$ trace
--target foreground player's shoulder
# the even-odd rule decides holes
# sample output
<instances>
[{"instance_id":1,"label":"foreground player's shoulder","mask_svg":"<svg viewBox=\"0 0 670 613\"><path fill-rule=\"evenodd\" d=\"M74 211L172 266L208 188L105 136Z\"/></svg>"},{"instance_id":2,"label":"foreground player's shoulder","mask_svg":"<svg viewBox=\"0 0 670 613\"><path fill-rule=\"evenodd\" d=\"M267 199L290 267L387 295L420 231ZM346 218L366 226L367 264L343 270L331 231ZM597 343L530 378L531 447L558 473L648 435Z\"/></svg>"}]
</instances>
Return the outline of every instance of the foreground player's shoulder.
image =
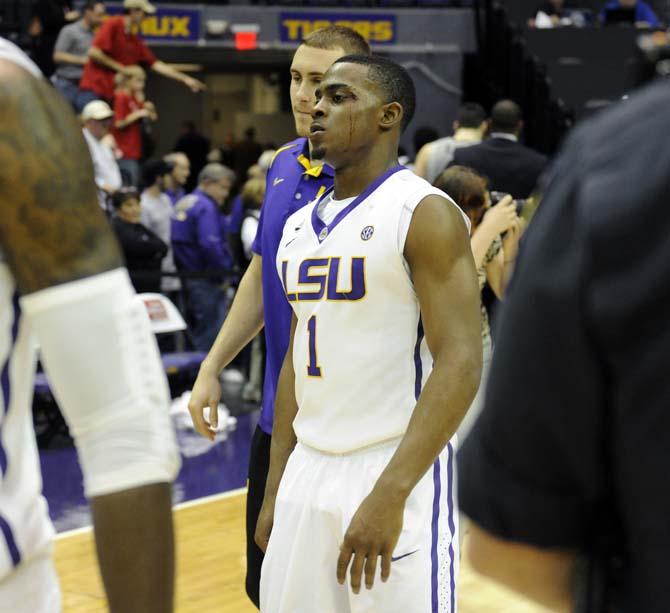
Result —
<instances>
[{"instance_id":1,"label":"foreground player's shoulder","mask_svg":"<svg viewBox=\"0 0 670 613\"><path fill-rule=\"evenodd\" d=\"M0 63L0 218L0 243L22 292L26 293L109 269L119 265L118 251L97 202L91 159L80 129L68 104L58 96L44 79L36 78L16 63L2 59Z\"/></svg>"}]
</instances>

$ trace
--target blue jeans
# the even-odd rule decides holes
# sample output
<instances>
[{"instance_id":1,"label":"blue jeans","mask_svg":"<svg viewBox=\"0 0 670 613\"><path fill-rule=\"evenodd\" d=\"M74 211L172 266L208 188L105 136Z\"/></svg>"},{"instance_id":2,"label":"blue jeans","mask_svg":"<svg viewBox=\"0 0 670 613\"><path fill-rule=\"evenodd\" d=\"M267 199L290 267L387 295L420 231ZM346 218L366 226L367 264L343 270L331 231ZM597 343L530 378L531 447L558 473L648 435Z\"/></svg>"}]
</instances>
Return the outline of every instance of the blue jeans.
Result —
<instances>
[{"instance_id":1,"label":"blue jeans","mask_svg":"<svg viewBox=\"0 0 670 613\"><path fill-rule=\"evenodd\" d=\"M136 160L125 158L123 158L117 161L121 172L123 185L138 187L140 182L140 163Z\"/></svg>"},{"instance_id":2,"label":"blue jeans","mask_svg":"<svg viewBox=\"0 0 670 613\"><path fill-rule=\"evenodd\" d=\"M196 350L206 352L210 350L226 316L227 310L227 302L225 292L221 285L208 280L200 279L186 279L183 283L191 339Z\"/></svg>"},{"instance_id":3,"label":"blue jeans","mask_svg":"<svg viewBox=\"0 0 670 613\"><path fill-rule=\"evenodd\" d=\"M101 98L92 92L80 90L78 86L72 81L53 75L51 79L54 86L70 103L77 114L80 114L86 104L93 100Z\"/></svg>"}]
</instances>

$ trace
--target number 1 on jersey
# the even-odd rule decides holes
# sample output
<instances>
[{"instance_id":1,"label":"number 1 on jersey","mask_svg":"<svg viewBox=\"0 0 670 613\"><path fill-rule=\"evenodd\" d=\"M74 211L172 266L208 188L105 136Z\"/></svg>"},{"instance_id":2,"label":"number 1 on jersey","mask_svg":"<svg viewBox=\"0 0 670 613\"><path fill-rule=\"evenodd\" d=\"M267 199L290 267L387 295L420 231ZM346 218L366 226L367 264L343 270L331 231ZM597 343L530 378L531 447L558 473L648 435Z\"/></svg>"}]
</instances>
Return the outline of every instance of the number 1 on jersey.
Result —
<instances>
[{"instance_id":1,"label":"number 1 on jersey","mask_svg":"<svg viewBox=\"0 0 670 613\"><path fill-rule=\"evenodd\" d=\"M315 377L321 377L322 375L321 367L318 365L318 361L316 347L316 315L312 315L308 321L307 327L309 339L308 338L309 346L309 362L307 366L307 370L308 376Z\"/></svg>"}]
</instances>

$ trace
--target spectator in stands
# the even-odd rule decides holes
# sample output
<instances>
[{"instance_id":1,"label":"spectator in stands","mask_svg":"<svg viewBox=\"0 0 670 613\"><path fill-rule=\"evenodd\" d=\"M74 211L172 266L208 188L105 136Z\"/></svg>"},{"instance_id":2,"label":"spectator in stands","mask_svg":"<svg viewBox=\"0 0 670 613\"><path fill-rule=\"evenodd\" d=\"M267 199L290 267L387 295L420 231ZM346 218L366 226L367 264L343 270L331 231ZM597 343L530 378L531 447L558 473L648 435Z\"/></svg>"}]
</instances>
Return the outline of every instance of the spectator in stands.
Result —
<instances>
[{"instance_id":1,"label":"spectator in stands","mask_svg":"<svg viewBox=\"0 0 670 613\"><path fill-rule=\"evenodd\" d=\"M53 54L53 60L56 65L56 70L51 79L54 85L72 105L77 114L81 113L84 104L80 95L79 84L88 55L94 35L94 31L101 25L106 13L104 3L97 0L88 0L83 6L81 19L62 28L56 41Z\"/></svg>"},{"instance_id":2,"label":"spectator in stands","mask_svg":"<svg viewBox=\"0 0 670 613\"><path fill-rule=\"evenodd\" d=\"M114 111L114 120L112 132L122 156L119 162L125 184L138 187L140 179L140 161L143 157L141 121L145 119L156 121L158 117L154 105L145 99L145 90L146 75L144 70L137 65L127 67L126 71L116 75L117 87L115 91L113 107Z\"/></svg>"},{"instance_id":3,"label":"spectator in stands","mask_svg":"<svg viewBox=\"0 0 670 613\"><path fill-rule=\"evenodd\" d=\"M460 166L452 166L440 174L433 184L449 195L467 215L470 220L471 245L477 269L480 293L487 282L498 298L502 299L504 291L512 271L518 250L519 240L525 228L525 221L518 216L515 203L509 194L504 197L493 206L485 178L472 169ZM483 348L483 370L479 390L458 430L459 439L464 441L483 405L483 394L492 354L492 343L491 332L487 310L482 302L481 307L481 324Z\"/></svg>"},{"instance_id":4,"label":"spectator in stands","mask_svg":"<svg viewBox=\"0 0 670 613\"><path fill-rule=\"evenodd\" d=\"M31 52L32 58L47 78L51 77L55 69L53 55L54 47L60 31L65 25L79 19L80 13L74 9L71 0L37 0L33 2L31 19L28 29L28 33L32 41L32 47Z\"/></svg>"},{"instance_id":5,"label":"spectator in stands","mask_svg":"<svg viewBox=\"0 0 670 613\"><path fill-rule=\"evenodd\" d=\"M95 182L98 189L98 200L100 205L104 210L109 211L108 200L122 185L121 173L112 149L103 141L109 133L113 118L113 112L107 103L101 100L95 100L90 102L84 107L82 112L83 132L92 158Z\"/></svg>"},{"instance_id":6,"label":"spectator in stands","mask_svg":"<svg viewBox=\"0 0 670 613\"><path fill-rule=\"evenodd\" d=\"M606 21L606 11L609 9L635 9L635 25L639 27L651 27L655 28L660 26L659 20L650 5L642 0L612 0L605 5L599 16L602 22Z\"/></svg>"},{"instance_id":7,"label":"spectator in stands","mask_svg":"<svg viewBox=\"0 0 670 613\"><path fill-rule=\"evenodd\" d=\"M171 230L175 262L179 271L194 274L182 282L193 343L198 351L209 350L226 316L226 283L233 267L233 258L224 238L221 208L227 199L235 178L233 171L222 165L215 163L204 166L198 177L198 189L181 199L174 208Z\"/></svg>"},{"instance_id":8,"label":"spectator in stands","mask_svg":"<svg viewBox=\"0 0 670 613\"><path fill-rule=\"evenodd\" d=\"M190 120L183 122L182 127L181 134L175 145L174 150L182 152L188 157L190 164L190 177L185 186L185 189L190 192L195 186L195 179L199 174L200 170L207 164L207 157L210 150L210 140L198 132L195 123Z\"/></svg>"},{"instance_id":9,"label":"spectator in stands","mask_svg":"<svg viewBox=\"0 0 670 613\"><path fill-rule=\"evenodd\" d=\"M112 199L115 212L115 216L112 221L112 226L120 245L133 285L138 293L147 292L159 292L161 284L161 263L168 250L168 245L151 230L141 223L141 206L138 192L133 188L122 188L116 192Z\"/></svg>"},{"instance_id":10,"label":"spectator in stands","mask_svg":"<svg viewBox=\"0 0 670 613\"><path fill-rule=\"evenodd\" d=\"M224 219L224 230L227 242L230 247L236 263L242 272L247 268L248 263L241 235L242 227L246 212L243 200L242 190L238 195L226 204ZM249 167L247 171L247 182L253 178L260 178L264 181L269 167L274 156L274 150L266 150L261 154L256 163Z\"/></svg>"},{"instance_id":11,"label":"spectator in stands","mask_svg":"<svg viewBox=\"0 0 670 613\"><path fill-rule=\"evenodd\" d=\"M458 148L480 143L487 129L486 114L482 106L475 103L465 103L458 111L457 118L453 123L453 136L445 137L424 145L417 154L415 165L415 173L432 183L442 170L446 168L453 158L454 151Z\"/></svg>"},{"instance_id":12,"label":"spectator in stands","mask_svg":"<svg viewBox=\"0 0 670 613\"><path fill-rule=\"evenodd\" d=\"M127 66L138 64L148 66L154 71L167 77L181 82L195 92L205 89L205 84L158 60L135 31L141 24L146 15L156 13L155 7L146 0L123 0L124 14L107 19L102 25L96 35L89 51L89 60L85 66L79 88L85 91L89 99L99 98L111 101L114 93L114 77L116 73L125 72Z\"/></svg>"},{"instance_id":13,"label":"spectator in stands","mask_svg":"<svg viewBox=\"0 0 670 613\"><path fill-rule=\"evenodd\" d=\"M438 139L439 135L436 129L430 126L421 126L414 131L412 138L414 150L414 157L410 160L403 164L411 170L416 171L415 166L418 153L424 146Z\"/></svg>"},{"instance_id":14,"label":"spectator in stands","mask_svg":"<svg viewBox=\"0 0 670 613\"><path fill-rule=\"evenodd\" d=\"M538 6L533 15L533 17L528 20L529 27L547 27L542 25L542 22L536 23L538 19L538 15L541 13L549 19L548 23L554 26L559 25L561 19L567 16L567 12L564 0L547 0Z\"/></svg>"},{"instance_id":15,"label":"spectator in stands","mask_svg":"<svg viewBox=\"0 0 670 613\"><path fill-rule=\"evenodd\" d=\"M513 100L501 100L494 105L491 115L490 134L488 139L479 144L454 150L452 164L470 167L488 179L490 189L511 194L515 198L528 198L533 191L540 175L548 163L547 157L521 144L519 138L523 125L521 109Z\"/></svg>"},{"instance_id":16,"label":"spectator in stands","mask_svg":"<svg viewBox=\"0 0 670 613\"><path fill-rule=\"evenodd\" d=\"M256 130L252 127L248 127L244 132L244 138L234 146L234 167L240 185L246 180L248 168L256 163L259 157L263 153L263 148L261 144L255 140Z\"/></svg>"},{"instance_id":17,"label":"spectator in stands","mask_svg":"<svg viewBox=\"0 0 670 613\"><path fill-rule=\"evenodd\" d=\"M170 199L174 206L179 200L185 196L186 192L184 187L191 173L190 161L184 153L176 151L164 156L163 160L170 165L171 170L169 174L164 177L164 191Z\"/></svg>"},{"instance_id":18,"label":"spectator in stands","mask_svg":"<svg viewBox=\"0 0 670 613\"><path fill-rule=\"evenodd\" d=\"M265 182L264 178L257 177L249 179L244 185L241 194L241 200L243 207L243 218L240 233L247 266L250 261L252 256L252 252L251 248L255 238L262 205L265 193Z\"/></svg>"},{"instance_id":19,"label":"spectator in stands","mask_svg":"<svg viewBox=\"0 0 670 613\"><path fill-rule=\"evenodd\" d=\"M142 168L142 176L144 188L141 195L141 223L154 232L168 247L168 251L162 261L161 270L165 273L175 273L176 269L171 244L171 219L173 212L173 207L169 197L163 192L165 179L172 168L169 164L159 159L150 159L145 162ZM172 276L164 276L161 280L161 292L173 298L175 293L181 288L179 278Z\"/></svg>"},{"instance_id":20,"label":"spectator in stands","mask_svg":"<svg viewBox=\"0 0 670 613\"><path fill-rule=\"evenodd\" d=\"M241 190L241 200L243 205L244 217L241 226L241 240L245 257L244 268L245 272L253 256L252 246L255 239L259 223L260 213L265 194L265 178L260 176L248 179ZM252 341L250 355L247 381L242 389L241 398L246 401L260 403L262 395L265 355L265 340L262 330Z\"/></svg>"}]
</instances>

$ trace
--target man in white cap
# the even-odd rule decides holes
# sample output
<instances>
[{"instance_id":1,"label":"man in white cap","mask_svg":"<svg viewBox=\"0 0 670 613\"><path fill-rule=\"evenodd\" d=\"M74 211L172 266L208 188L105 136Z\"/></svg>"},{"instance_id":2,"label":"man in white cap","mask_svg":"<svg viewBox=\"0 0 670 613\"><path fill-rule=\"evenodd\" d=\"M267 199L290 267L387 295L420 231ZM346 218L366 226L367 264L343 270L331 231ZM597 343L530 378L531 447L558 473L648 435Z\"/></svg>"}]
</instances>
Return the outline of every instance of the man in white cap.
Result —
<instances>
[{"instance_id":1,"label":"man in white cap","mask_svg":"<svg viewBox=\"0 0 670 613\"><path fill-rule=\"evenodd\" d=\"M88 103L82 111L83 133L89 148L94 169L95 181L98 191L98 200L101 207L107 211L107 205L108 197L112 196L122 185L122 177L112 149L103 139L109 132L113 118L113 112L110 106L103 100L95 100Z\"/></svg>"},{"instance_id":2,"label":"man in white cap","mask_svg":"<svg viewBox=\"0 0 670 613\"><path fill-rule=\"evenodd\" d=\"M190 76L157 59L152 52L138 35L137 31L146 15L155 13L157 8L146 0L123 0L124 14L106 19L96 34L89 52L89 59L85 67L79 86L90 99L103 99L111 102L114 91L114 78L116 73L123 72L127 66L139 64L167 77L182 82L195 93L206 88L205 84Z\"/></svg>"}]
</instances>

